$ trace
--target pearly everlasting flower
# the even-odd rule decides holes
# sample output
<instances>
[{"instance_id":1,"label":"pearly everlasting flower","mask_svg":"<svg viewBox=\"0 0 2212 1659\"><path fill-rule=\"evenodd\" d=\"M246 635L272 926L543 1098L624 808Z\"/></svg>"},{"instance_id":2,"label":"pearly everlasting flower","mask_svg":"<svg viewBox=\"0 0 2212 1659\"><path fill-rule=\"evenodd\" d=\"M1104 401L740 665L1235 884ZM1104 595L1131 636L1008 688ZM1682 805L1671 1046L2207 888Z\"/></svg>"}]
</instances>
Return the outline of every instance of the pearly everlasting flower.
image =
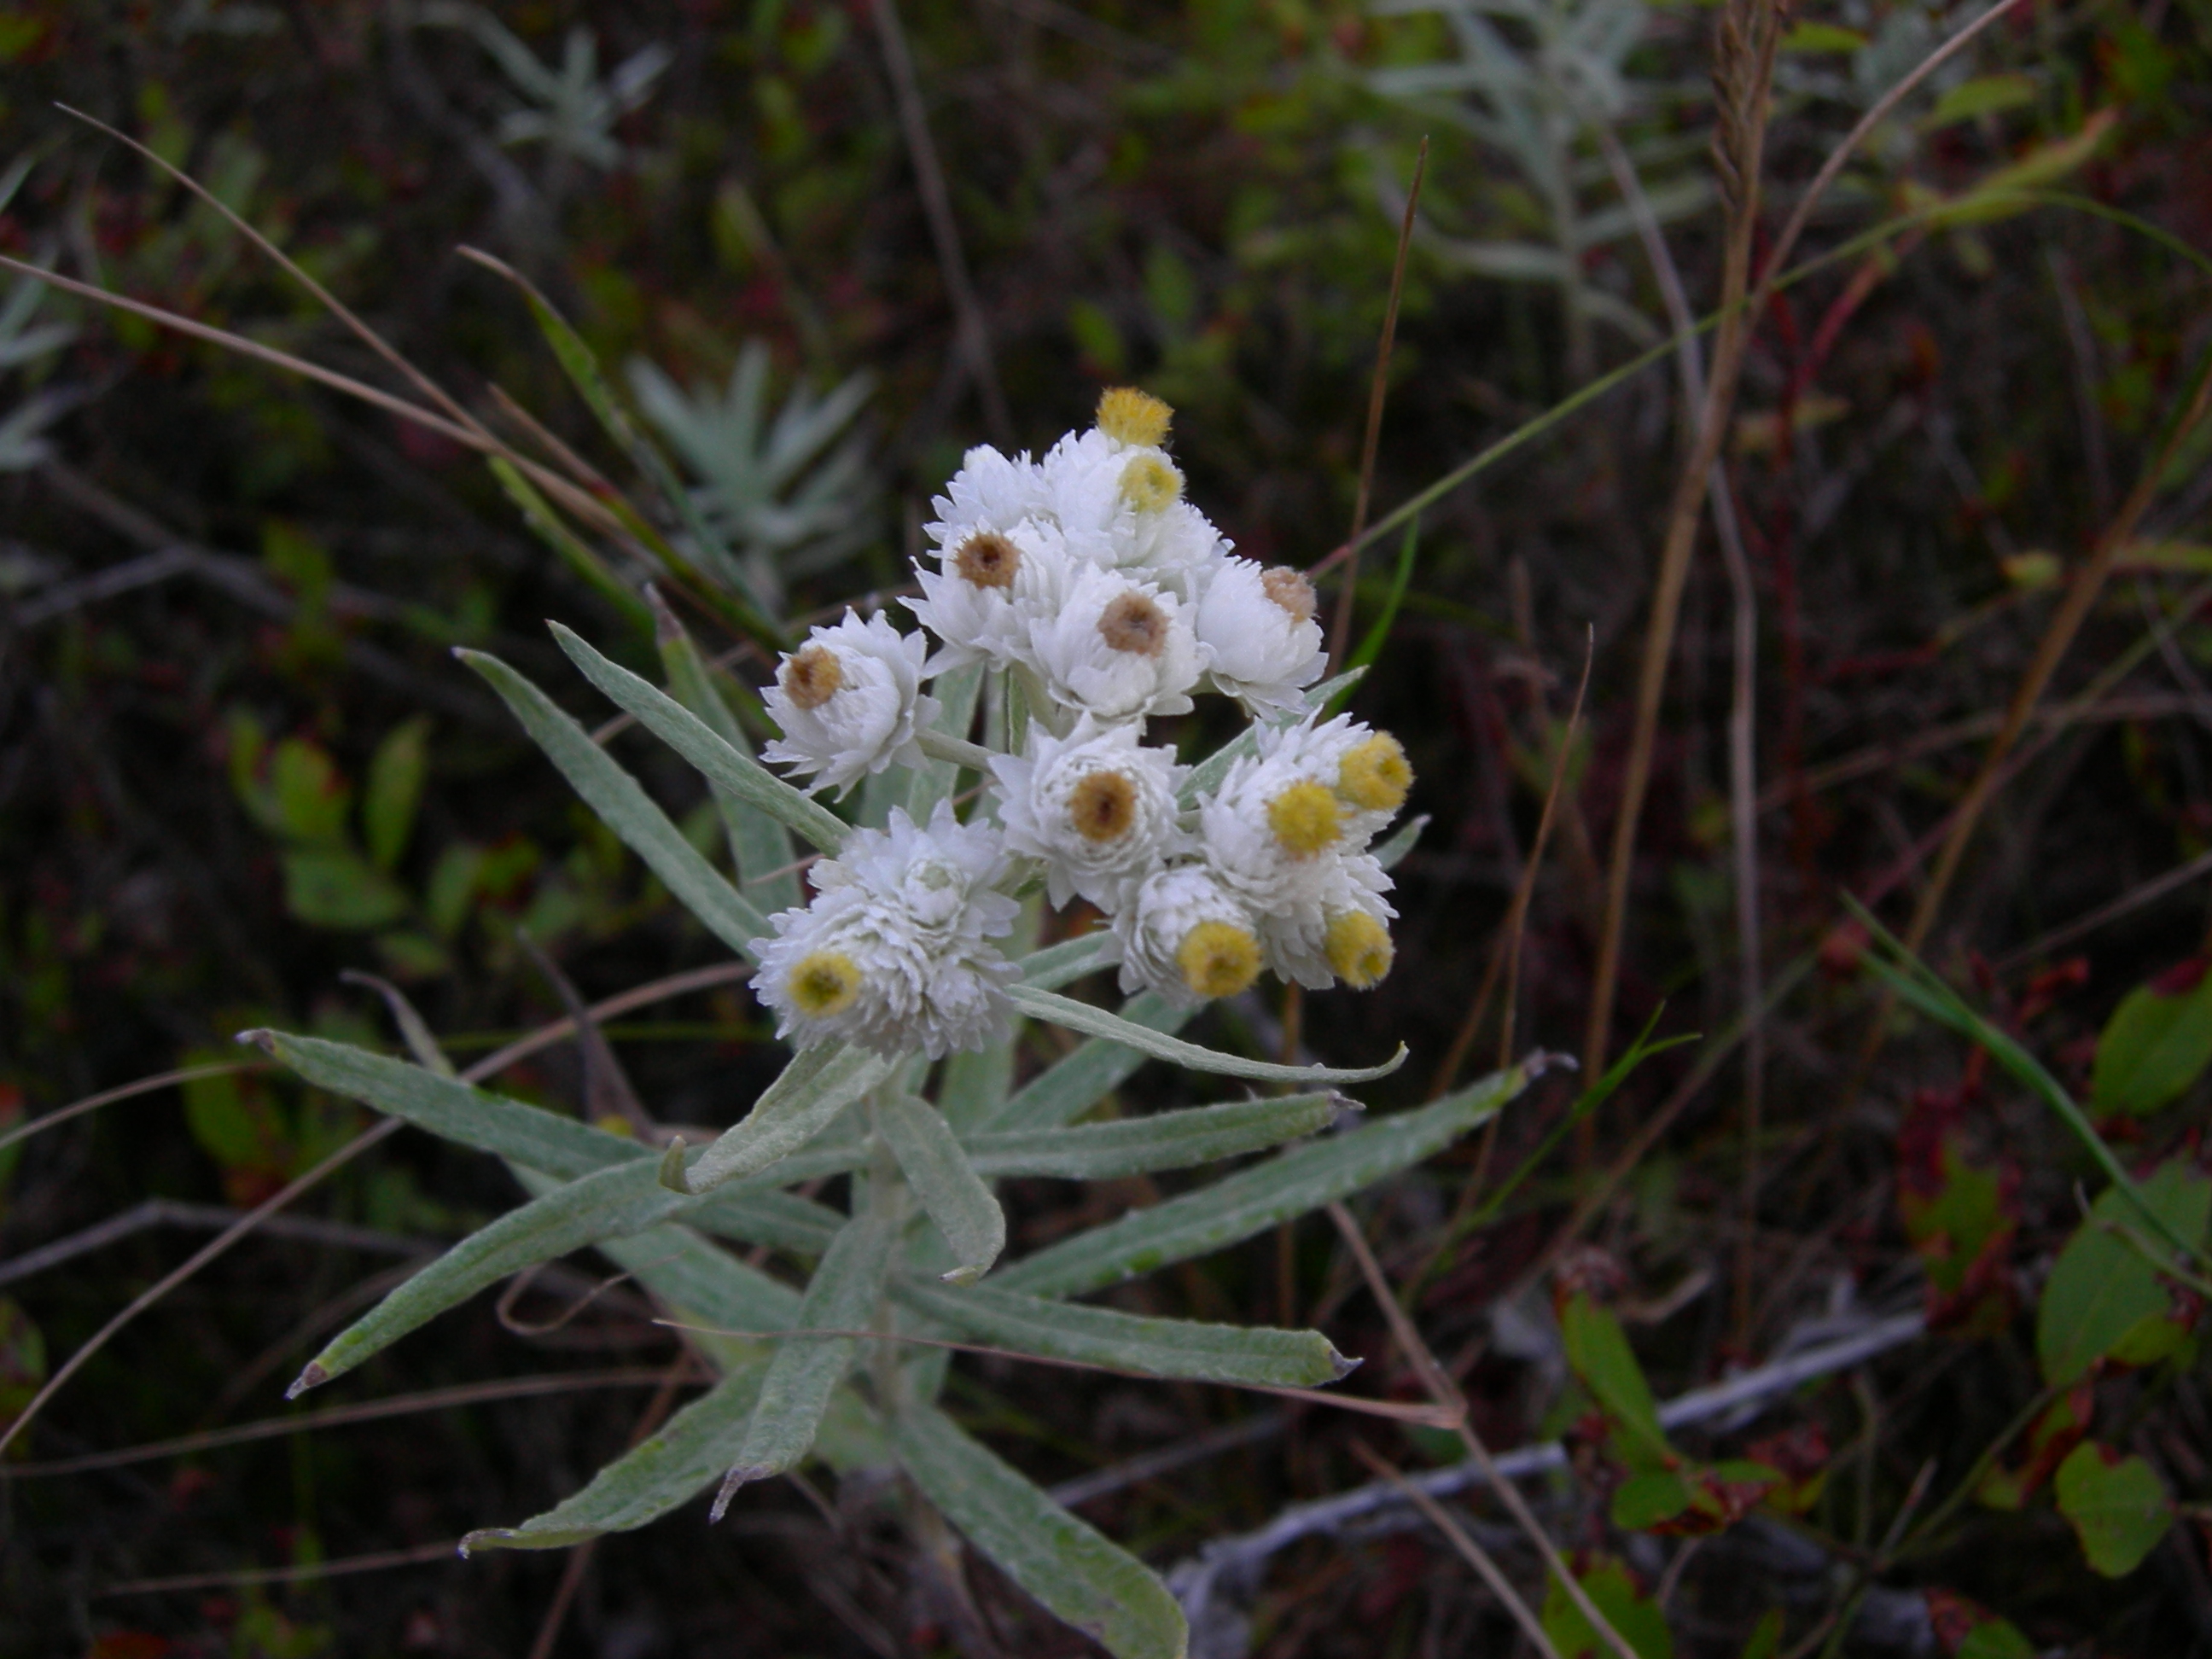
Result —
<instances>
[{"instance_id":1,"label":"pearly everlasting flower","mask_svg":"<svg viewBox=\"0 0 2212 1659\"><path fill-rule=\"evenodd\" d=\"M1093 564L1142 574L1188 600L1195 597L1207 572L1226 555L1227 544L1205 515L1182 498L1183 477L1163 449L1131 446L1095 428L1061 438L1038 464L1048 510L1062 532L1072 556Z\"/></svg>"},{"instance_id":2,"label":"pearly everlasting flower","mask_svg":"<svg viewBox=\"0 0 2212 1659\"><path fill-rule=\"evenodd\" d=\"M775 684L763 691L763 701L785 735L763 750L767 760L788 766L796 775L818 774L811 787L847 789L864 774L881 771L894 763L915 767L923 763L915 732L937 718L937 701L920 691L927 641L921 635L901 635L880 613L862 623L849 609L840 623L814 629L807 644L782 659Z\"/></svg>"},{"instance_id":3,"label":"pearly everlasting flower","mask_svg":"<svg viewBox=\"0 0 2212 1659\"><path fill-rule=\"evenodd\" d=\"M1231 768L1218 792L1200 806L1200 832L1208 867L1224 887L1257 915L1292 917L1303 925L1318 926L1324 896L1346 853L1358 850L1346 842L1348 814L1330 787L1297 763L1298 757L1246 757Z\"/></svg>"},{"instance_id":4,"label":"pearly everlasting flower","mask_svg":"<svg viewBox=\"0 0 2212 1659\"><path fill-rule=\"evenodd\" d=\"M998 757L991 763L999 781L1000 811L1009 849L1044 861L1049 901L1057 908L1078 894L1105 909L1117 908L1122 890L1153 869L1180 843L1176 793L1188 769L1176 764L1172 750L1141 746L1133 723L1098 727L1086 714L1065 739L1033 726L1026 757Z\"/></svg>"},{"instance_id":5,"label":"pearly everlasting flower","mask_svg":"<svg viewBox=\"0 0 2212 1659\"><path fill-rule=\"evenodd\" d=\"M980 659L999 667L1032 661L1029 632L1035 619L1055 611L1068 585L1070 572L1064 539L1055 526L1028 519L1004 531L978 528L941 550L941 570L915 564L923 596L903 603L944 644L924 671L930 676Z\"/></svg>"},{"instance_id":6,"label":"pearly everlasting flower","mask_svg":"<svg viewBox=\"0 0 2212 1659\"><path fill-rule=\"evenodd\" d=\"M1010 932L1019 906L994 888L1007 870L1003 845L994 829L957 823L949 803L939 802L927 829L917 828L902 809L893 808L888 829L854 830L840 856L815 864L813 902L769 918L777 936L749 942L760 963L754 982L757 997L778 1015L778 1034L804 1049L832 1041L855 1041L886 1057L983 1048L1006 1033L1010 1006L1005 988L1018 973L988 941Z\"/></svg>"},{"instance_id":7,"label":"pearly everlasting flower","mask_svg":"<svg viewBox=\"0 0 2212 1659\"><path fill-rule=\"evenodd\" d=\"M1323 721L1311 714L1287 726L1263 727L1256 736L1261 757L1302 776L1326 785L1339 802L1346 842L1362 847L1383 829L1404 805L1414 776L1401 744L1390 733L1376 731L1346 715Z\"/></svg>"},{"instance_id":8,"label":"pearly everlasting flower","mask_svg":"<svg viewBox=\"0 0 2212 1659\"><path fill-rule=\"evenodd\" d=\"M1262 963L1262 945L1249 915L1202 866L1180 865L1164 868L1143 881L1113 921L1113 933L1121 959L1120 986L1125 994L1146 988L1181 1006L1239 993L1251 985Z\"/></svg>"},{"instance_id":9,"label":"pearly everlasting flower","mask_svg":"<svg viewBox=\"0 0 2212 1659\"><path fill-rule=\"evenodd\" d=\"M1227 556L1211 570L1194 617L1197 637L1210 653L1209 677L1216 688L1238 699L1250 714L1269 709L1296 710L1303 705L1299 690L1318 678L1328 662L1312 586L1303 574L1286 567L1263 569L1255 561Z\"/></svg>"},{"instance_id":10,"label":"pearly everlasting flower","mask_svg":"<svg viewBox=\"0 0 2212 1659\"><path fill-rule=\"evenodd\" d=\"M1185 712L1194 707L1188 694L1205 666L1187 616L1176 597L1149 581L1094 567L1078 569L1058 610L1034 619L1029 633L1033 663L1048 693L1069 709L1087 712L1103 722Z\"/></svg>"},{"instance_id":11,"label":"pearly everlasting flower","mask_svg":"<svg viewBox=\"0 0 2212 1659\"><path fill-rule=\"evenodd\" d=\"M1372 854L1356 853L1326 858L1313 873L1310 892L1314 902L1259 918L1259 932L1267 965L1280 976L1319 990L1340 980L1355 989L1370 989L1388 975L1395 953L1388 923L1396 913L1385 896L1394 884Z\"/></svg>"},{"instance_id":12,"label":"pearly everlasting flower","mask_svg":"<svg viewBox=\"0 0 2212 1659\"><path fill-rule=\"evenodd\" d=\"M924 528L940 548L950 551L976 531L1009 532L1027 519L1049 519L1042 471L1025 453L1011 459L989 446L978 446L966 452L961 469L947 482L946 495L932 499L938 517Z\"/></svg>"}]
</instances>

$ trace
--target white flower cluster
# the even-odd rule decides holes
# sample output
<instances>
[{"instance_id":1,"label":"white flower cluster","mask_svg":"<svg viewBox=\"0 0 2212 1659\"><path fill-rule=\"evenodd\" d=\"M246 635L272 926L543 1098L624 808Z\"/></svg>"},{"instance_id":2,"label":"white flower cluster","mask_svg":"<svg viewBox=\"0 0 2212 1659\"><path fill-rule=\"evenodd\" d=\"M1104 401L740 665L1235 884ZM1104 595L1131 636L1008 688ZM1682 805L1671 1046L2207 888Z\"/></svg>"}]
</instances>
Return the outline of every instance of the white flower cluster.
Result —
<instances>
[{"instance_id":1,"label":"white flower cluster","mask_svg":"<svg viewBox=\"0 0 2212 1659\"><path fill-rule=\"evenodd\" d=\"M1182 477L1163 447L1171 411L1144 392L1116 388L1103 395L1093 428L1065 436L1040 459L974 448L939 499L912 610L937 642L849 613L785 659L764 700L785 734L764 752L819 788L847 789L864 775L917 763L939 706L920 686L948 670L982 662L1018 690L1030 720L1021 752L989 757L996 820L961 823L942 803L925 830L894 809L888 830L856 830L841 856L815 866L813 902L772 918L777 938L758 942L757 992L799 1046L846 1038L889 1054L981 1047L1004 1029L1012 969L988 941L1009 931L1017 907L1006 890L1040 875L1054 906L1081 897L1107 915L1124 991L1148 988L1182 1004L1243 991L1265 966L1306 986L1372 987L1391 966L1389 878L1369 847L1404 802L1413 775L1397 740L1346 718L1285 721L1327 664L1312 587L1298 572L1243 559L1182 495ZM1143 739L1148 718L1186 712L1206 689L1233 697L1258 721L1255 746L1188 809L1178 799L1190 770Z\"/></svg>"}]
</instances>

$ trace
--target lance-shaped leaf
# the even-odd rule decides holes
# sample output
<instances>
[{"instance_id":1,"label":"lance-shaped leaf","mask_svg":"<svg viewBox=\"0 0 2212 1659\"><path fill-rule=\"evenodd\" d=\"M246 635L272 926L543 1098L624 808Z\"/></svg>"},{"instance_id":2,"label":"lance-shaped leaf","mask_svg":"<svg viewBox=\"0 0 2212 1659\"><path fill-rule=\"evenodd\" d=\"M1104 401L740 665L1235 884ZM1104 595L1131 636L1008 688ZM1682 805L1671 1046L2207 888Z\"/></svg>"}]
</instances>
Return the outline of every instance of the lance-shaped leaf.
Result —
<instances>
[{"instance_id":1,"label":"lance-shaped leaf","mask_svg":"<svg viewBox=\"0 0 2212 1659\"><path fill-rule=\"evenodd\" d=\"M846 1218L841 1212L796 1194L774 1188L726 1186L698 1199L683 1212L685 1222L705 1231L754 1244L763 1244L816 1256L824 1251ZM808 1178L795 1172L789 1179Z\"/></svg>"},{"instance_id":2,"label":"lance-shaped leaf","mask_svg":"<svg viewBox=\"0 0 2212 1659\"><path fill-rule=\"evenodd\" d=\"M301 1373L288 1398L343 1374L408 1333L501 1278L605 1239L626 1237L667 1221L686 1206L687 1200L660 1185L649 1162L637 1160L585 1175L507 1212L459 1243L410 1277L325 1347Z\"/></svg>"},{"instance_id":3,"label":"lance-shaped leaf","mask_svg":"<svg viewBox=\"0 0 2212 1659\"><path fill-rule=\"evenodd\" d=\"M791 842L782 823L742 796L720 786L711 786L744 891L766 913L797 907L801 901ZM654 616L658 646L672 695L736 751L751 753L743 732L712 680L710 669L683 624L650 588L655 601Z\"/></svg>"},{"instance_id":4,"label":"lance-shaped leaf","mask_svg":"<svg viewBox=\"0 0 2212 1659\"><path fill-rule=\"evenodd\" d=\"M812 1443L833 1391L846 1372L859 1344L851 1336L791 1337L781 1341L763 1379L760 1397L715 1503L713 1515L717 1520L737 1488L746 1482L784 1472L798 1464ZM869 1328L884 1280L896 1230L888 1218L872 1214L856 1218L838 1233L810 1281L795 1330L846 1331Z\"/></svg>"},{"instance_id":5,"label":"lance-shaped leaf","mask_svg":"<svg viewBox=\"0 0 2212 1659\"><path fill-rule=\"evenodd\" d=\"M1232 1244L1356 1191L1431 1155L1493 1115L1525 1086L1529 1073L1526 1065L1496 1074L1413 1112L1399 1114L1276 1157L1214 1183L1068 1239L1000 1271L996 1287L1046 1296L1073 1296Z\"/></svg>"},{"instance_id":6,"label":"lance-shaped leaf","mask_svg":"<svg viewBox=\"0 0 2212 1659\"><path fill-rule=\"evenodd\" d=\"M1139 1316L1011 1292L987 1285L953 1289L916 1279L902 1279L894 1285L894 1295L918 1311L994 1346L1158 1376L1272 1387L1316 1387L1340 1381L1359 1363L1345 1358L1318 1332L1243 1327Z\"/></svg>"},{"instance_id":7,"label":"lance-shaped leaf","mask_svg":"<svg viewBox=\"0 0 2212 1659\"><path fill-rule=\"evenodd\" d=\"M1409 819L1388 838L1373 848L1374 856L1385 871L1394 868L1413 847L1430 822L1429 815L1423 814Z\"/></svg>"},{"instance_id":8,"label":"lance-shaped leaf","mask_svg":"<svg viewBox=\"0 0 2212 1659\"><path fill-rule=\"evenodd\" d=\"M1009 993L1016 1006L1033 1017L1095 1036L1100 1036L1188 1068L1263 1081L1308 1084L1340 1084L1368 1081L1389 1074L1402 1064L1407 1053L1402 1042L1390 1060L1376 1066L1348 1069L1288 1066L1228 1054L1162 1034L1106 1011L1054 994L1016 984Z\"/></svg>"},{"instance_id":9,"label":"lance-shaped leaf","mask_svg":"<svg viewBox=\"0 0 2212 1659\"><path fill-rule=\"evenodd\" d=\"M1224 1103L1066 1128L1032 1129L981 1133L963 1143L976 1174L987 1176L1044 1176L1078 1180L1101 1180L1208 1163L1279 1145L1322 1130L1352 1103L1334 1093L1324 1092Z\"/></svg>"},{"instance_id":10,"label":"lance-shaped leaf","mask_svg":"<svg viewBox=\"0 0 2212 1659\"><path fill-rule=\"evenodd\" d=\"M488 681L594 813L653 870L679 902L734 951L749 957L748 942L769 933L763 916L696 851L639 784L532 682L495 656L459 649L455 653Z\"/></svg>"},{"instance_id":11,"label":"lance-shaped leaf","mask_svg":"<svg viewBox=\"0 0 2212 1659\"><path fill-rule=\"evenodd\" d=\"M1024 983L1038 989L1054 990L1109 964L1114 941L1112 934L1102 928L1030 953L1019 961Z\"/></svg>"},{"instance_id":12,"label":"lance-shaped leaf","mask_svg":"<svg viewBox=\"0 0 2212 1659\"><path fill-rule=\"evenodd\" d=\"M1179 793L1180 803L1187 807L1217 789L1236 761L1257 752L1258 723L1250 725L1193 769ZM1357 686L1366 674L1364 666L1337 676L1302 693L1307 710L1322 709L1332 698ZM1277 716L1269 723L1279 726L1290 724L1287 718Z\"/></svg>"},{"instance_id":13,"label":"lance-shaped leaf","mask_svg":"<svg viewBox=\"0 0 2212 1659\"><path fill-rule=\"evenodd\" d=\"M1008 1130L1050 1127L1073 1122L1139 1067L1147 1056L1118 1042L1093 1038L1026 1084L988 1122L991 1128ZM1176 1006L1148 991L1129 999L1120 1012L1125 1020L1166 1033L1176 1031L1195 1014L1197 1008Z\"/></svg>"},{"instance_id":14,"label":"lance-shaped leaf","mask_svg":"<svg viewBox=\"0 0 2212 1659\"><path fill-rule=\"evenodd\" d=\"M975 1171L941 1115L931 1105L907 1094L887 1092L876 1102L876 1126L921 1204L953 1251L957 1267L943 1276L953 1284L971 1285L994 1263L1006 1243L1006 1220L996 1199Z\"/></svg>"},{"instance_id":15,"label":"lance-shaped leaf","mask_svg":"<svg viewBox=\"0 0 2212 1659\"><path fill-rule=\"evenodd\" d=\"M665 741L718 787L726 789L781 821L824 852L834 854L842 844L848 830L844 823L821 804L777 777L726 741L695 715L647 681L609 660L558 622L549 624L559 645L601 691Z\"/></svg>"},{"instance_id":16,"label":"lance-shaped leaf","mask_svg":"<svg viewBox=\"0 0 2212 1659\"><path fill-rule=\"evenodd\" d=\"M453 1141L565 1180L647 1156L637 1142L387 1057L330 1040L264 1030L240 1034L313 1084L405 1120Z\"/></svg>"},{"instance_id":17,"label":"lance-shaped leaf","mask_svg":"<svg viewBox=\"0 0 2212 1659\"><path fill-rule=\"evenodd\" d=\"M1188 1632L1181 1609L1163 1583L1144 1565L1069 1512L931 1407L914 1404L892 1420L890 1435L900 1462L932 1503L1012 1579L1061 1620L1099 1641L1117 1659L1184 1659Z\"/></svg>"},{"instance_id":18,"label":"lance-shaped leaf","mask_svg":"<svg viewBox=\"0 0 2212 1659\"><path fill-rule=\"evenodd\" d=\"M759 1397L768 1363L763 1361L726 1376L703 1395L684 1407L657 1432L599 1471L586 1486L553 1508L512 1528L487 1528L469 1533L461 1542L463 1555L489 1549L547 1549L569 1547L608 1532L634 1529L667 1514L710 1486L726 1468L743 1437Z\"/></svg>"},{"instance_id":19,"label":"lance-shaped leaf","mask_svg":"<svg viewBox=\"0 0 2212 1659\"><path fill-rule=\"evenodd\" d=\"M680 1141L672 1145L662 1165L664 1178L675 1191L697 1194L728 1182L762 1173L828 1128L838 1114L892 1073L894 1064L857 1045L823 1044L796 1054L744 1119L721 1135L686 1170L680 1159Z\"/></svg>"}]
</instances>

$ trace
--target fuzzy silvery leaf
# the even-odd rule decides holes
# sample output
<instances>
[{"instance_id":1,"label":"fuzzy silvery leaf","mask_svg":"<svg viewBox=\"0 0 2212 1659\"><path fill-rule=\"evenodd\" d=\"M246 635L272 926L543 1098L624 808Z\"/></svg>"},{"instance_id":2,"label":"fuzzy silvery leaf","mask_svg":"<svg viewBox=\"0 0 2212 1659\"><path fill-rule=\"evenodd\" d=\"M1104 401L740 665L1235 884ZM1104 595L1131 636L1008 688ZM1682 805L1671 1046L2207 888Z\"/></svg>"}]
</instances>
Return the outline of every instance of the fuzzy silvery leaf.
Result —
<instances>
[{"instance_id":1,"label":"fuzzy silvery leaf","mask_svg":"<svg viewBox=\"0 0 2212 1659\"><path fill-rule=\"evenodd\" d=\"M1013 1095L985 1126L994 1130L1038 1129L1072 1123L1145 1063L1146 1055L1121 1042L1095 1036L1036 1076ZM1196 1014L1197 1008L1175 1006L1152 993L1143 993L1125 1001L1120 1014L1126 1021L1167 1034L1177 1030Z\"/></svg>"},{"instance_id":2,"label":"fuzzy silvery leaf","mask_svg":"<svg viewBox=\"0 0 2212 1659\"><path fill-rule=\"evenodd\" d=\"M890 1150L915 1195L951 1249L957 1266L943 1277L955 1284L969 1285L988 1270L1006 1246L1006 1216L988 1188L976 1172L937 1109L902 1091L886 1091L877 1100L875 1119L878 1133Z\"/></svg>"},{"instance_id":3,"label":"fuzzy silvery leaf","mask_svg":"<svg viewBox=\"0 0 2212 1659\"><path fill-rule=\"evenodd\" d=\"M1111 1041L1189 1069L1258 1080L1299 1084L1365 1082L1390 1073L1403 1063L1407 1052L1402 1043L1389 1061L1365 1068L1287 1066L1233 1055L1171 1037L1094 1006L1018 984L1008 993L1015 1006L1029 1015L1068 1029Z\"/></svg>"},{"instance_id":4,"label":"fuzzy silvery leaf","mask_svg":"<svg viewBox=\"0 0 2212 1659\"><path fill-rule=\"evenodd\" d=\"M1324 1092L1224 1103L1065 1128L1060 1127L983 1133L967 1138L963 1144L977 1174L991 1177L1038 1176L1080 1180L1101 1180L1205 1164L1280 1145L1323 1130L1349 1103L1334 1093Z\"/></svg>"},{"instance_id":5,"label":"fuzzy silvery leaf","mask_svg":"<svg viewBox=\"0 0 2212 1659\"><path fill-rule=\"evenodd\" d=\"M738 1179L759 1175L828 1128L837 1115L890 1075L896 1065L857 1046L826 1044L798 1054L755 1103L748 1115L714 1141L687 1168L673 1153L664 1164L664 1177L678 1192L702 1193Z\"/></svg>"}]
</instances>

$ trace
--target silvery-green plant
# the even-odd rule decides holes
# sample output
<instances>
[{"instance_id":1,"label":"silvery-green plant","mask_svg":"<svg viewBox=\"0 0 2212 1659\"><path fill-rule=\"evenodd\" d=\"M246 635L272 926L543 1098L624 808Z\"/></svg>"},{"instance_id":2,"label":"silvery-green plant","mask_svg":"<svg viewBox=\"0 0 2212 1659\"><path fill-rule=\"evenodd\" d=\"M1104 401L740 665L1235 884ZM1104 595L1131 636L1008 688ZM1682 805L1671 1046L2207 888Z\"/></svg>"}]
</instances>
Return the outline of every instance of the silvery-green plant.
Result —
<instances>
[{"instance_id":1,"label":"silvery-green plant","mask_svg":"<svg viewBox=\"0 0 2212 1659\"><path fill-rule=\"evenodd\" d=\"M20 277L0 302L0 374L29 367L58 352L76 336L75 324L38 320L47 288L33 276ZM48 459L52 450L43 434L51 425L80 401L83 393L72 387L48 387L35 391L0 416L0 473L27 471ZM31 172L33 158L23 155L0 175L0 210L4 210Z\"/></svg>"},{"instance_id":2,"label":"silvery-green plant","mask_svg":"<svg viewBox=\"0 0 2212 1659\"><path fill-rule=\"evenodd\" d=\"M874 389L872 376L858 372L818 398L801 382L771 415L769 352L763 342L748 341L721 392L702 384L685 390L651 362L633 358L627 367L629 383L642 413L677 450L701 483L692 495L697 520L714 538L706 556L769 615L780 617L789 582L823 574L848 557L876 533L880 481L872 463L867 437L854 425Z\"/></svg>"},{"instance_id":3,"label":"silvery-green plant","mask_svg":"<svg viewBox=\"0 0 2212 1659\"><path fill-rule=\"evenodd\" d=\"M1186 1650L1183 1615L1159 1579L963 1431L938 1404L950 1343L1150 1376L1272 1389L1327 1386L1352 1368L1322 1334L1139 1316L1081 1300L1125 1280L1245 1240L1424 1159L1492 1115L1525 1080L1516 1069L1410 1111L1340 1131L1346 1087L1393 1071L1405 1054L1354 1070L1255 1061L1176 1035L1209 1000L1245 991L1266 967L1310 987L1373 985L1391 966L1389 869L1419 823L1382 838L1413 781L1396 740L1326 709L1349 677L1327 683L1311 589L1298 574L1239 559L1183 495L1159 402L1123 390L1039 460L976 448L939 498L912 610L927 633L849 613L786 655L763 698L783 731L763 757L854 805L852 822L757 761L689 636L663 617L664 690L556 626L562 647L592 684L702 772L722 811L735 879L700 854L639 785L538 687L498 659L464 653L584 799L714 935L754 965L753 990L795 1053L742 1120L703 1149L611 1131L460 1083L418 1019L393 997L415 1064L304 1035L246 1034L307 1080L502 1158L532 1197L420 1271L318 1353L291 1393L328 1382L500 1277L589 1246L627 1268L684 1326L720 1378L653 1435L544 1515L471 1534L465 1549L558 1547L650 1522L714 1487L716 1518L742 1487L818 1455L839 1468L896 1464L921 1497L1047 1607L1129 1659L1168 1659ZM992 1183L1014 1175L1107 1180L1259 1154L1231 1174L998 1266L1007 1228ZM1297 1091L1137 1116L1084 1120L1146 1060ZM1147 721L1212 692L1236 698L1252 717L1232 740L1193 767L1145 740ZM1083 1041L1026 1080L1017 1062L1026 1021L1057 1025ZM1043 910L1082 896L1108 925L1034 949ZM813 1264L803 1291L750 1266L725 1243L768 1247ZM1119 967L1118 1012L1060 993L1103 967ZM852 1177L842 1211L790 1189L842 1173ZM798 882L792 837L814 849L808 898Z\"/></svg>"},{"instance_id":4,"label":"silvery-green plant","mask_svg":"<svg viewBox=\"0 0 2212 1659\"><path fill-rule=\"evenodd\" d=\"M612 131L621 118L642 106L673 57L659 43L649 45L602 76L596 34L580 24L569 29L559 69L549 68L495 16L483 7L469 3L432 3L422 8L422 21L466 30L498 64L526 103L502 116L494 134L502 145L543 143L554 151L606 170L621 166L625 154Z\"/></svg>"},{"instance_id":5,"label":"silvery-green plant","mask_svg":"<svg viewBox=\"0 0 2212 1659\"><path fill-rule=\"evenodd\" d=\"M1375 91L1468 133L1516 170L1547 234L1544 240L1431 235L1431 245L1447 263L1485 276L1553 285L1561 294L1571 356L1583 361L1577 378L1587 374L1590 323L1603 320L1647 346L1660 337L1655 325L1627 301L1586 280L1588 253L1636 234L1635 218L1620 192L1600 137L1650 114L1674 88L1631 75L1628 59L1644 37L1649 12L1640 0L1374 0L1377 15L1436 15L1446 24L1457 54L1447 60L1382 70L1370 77ZM1703 136L1656 134L1625 146L1656 218L1662 224L1698 212L1711 198L1700 170L1684 166L1702 150ZM1450 206L1432 193L1432 207Z\"/></svg>"}]
</instances>

